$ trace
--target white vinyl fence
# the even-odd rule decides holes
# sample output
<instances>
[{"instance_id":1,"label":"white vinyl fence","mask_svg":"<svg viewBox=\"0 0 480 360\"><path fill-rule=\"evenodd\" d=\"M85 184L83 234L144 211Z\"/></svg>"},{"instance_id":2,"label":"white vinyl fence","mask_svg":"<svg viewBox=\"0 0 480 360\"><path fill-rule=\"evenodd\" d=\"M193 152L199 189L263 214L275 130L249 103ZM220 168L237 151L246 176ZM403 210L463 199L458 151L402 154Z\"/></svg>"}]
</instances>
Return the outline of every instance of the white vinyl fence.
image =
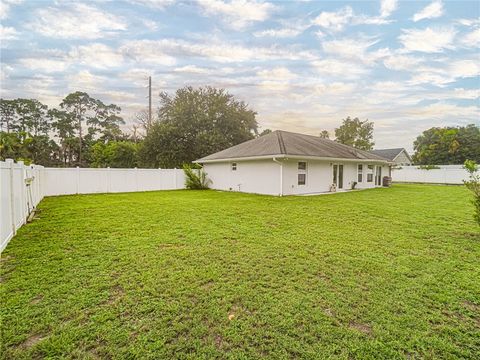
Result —
<instances>
[{"instance_id":1,"label":"white vinyl fence","mask_svg":"<svg viewBox=\"0 0 480 360\"><path fill-rule=\"evenodd\" d=\"M0 253L4 249L9 241L16 233L17 229L21 227L27 220L28 216L44 196L43 181L43 167L34 165L30 166L26 166L21 162L16 163L8 159L4 162L0 160L0 189L1 193L0 214Z\"/></svg>"},{"instance_id":2,"label":"white vinyl fence","mask_svg":"<svg viewBox=\"0 0 480 360\"><path fill-rule=\"evenodd\" d=\"M464 169L463 165L439 165L438 168L430 169L423 169L418 166L404 166L398 169L392 169L392 182L406 182L427 183L450 184L463 184L463 180L469 180L469 173Z\"/></svg>"},{"instance_id":3,"label":"white vinyl fence","mask_svg":"<svg viewBox=\"0 0 480 360\"><path fill-rule=\"evenodd\" d=\"M28 167L21 162L16 163L8 159L0 162L0 184L1 198L0 207L0 253L16 232L26 221L28 216L44 196L103 193L149 191L183 189L185 180L183 169L116 169L104 168L100 169L88 168L46 168L34 165Z\"/></svg>"}]
</instances>

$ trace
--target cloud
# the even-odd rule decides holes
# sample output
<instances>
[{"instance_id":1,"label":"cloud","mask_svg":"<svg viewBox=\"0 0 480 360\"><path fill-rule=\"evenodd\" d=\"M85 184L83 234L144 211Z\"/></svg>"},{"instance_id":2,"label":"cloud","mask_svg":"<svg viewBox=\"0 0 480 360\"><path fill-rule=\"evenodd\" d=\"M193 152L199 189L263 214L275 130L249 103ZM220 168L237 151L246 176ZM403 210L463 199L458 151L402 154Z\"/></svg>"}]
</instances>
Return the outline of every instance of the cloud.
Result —
<instances>
[{"instance_id":1,"label":"cloud","mask_svg":"<svg viewBox=\"0 0 480 360\"><path fill-rule=\"evenodd\" d=\"M381 5L380 16L384 18L388 17L396 10L397 6L397 0L382 0L381 3Z\"/></svg>"},{"instance_id":2,"label":"cloud","mask_svg":"<svg viewBox=\"0 0 480 360\"><path fill-rule=\"evenodd\" d=\"M286 38L293 37L297 36L303 32L303 29L283 28L281 29L269 29L255 32L252 34L256 37L271 37Z\"/></svg>"},{"instance_id":3,"label":"cloud","mask_svg":"<svg viewBox=\"0 0 480 360\"><path fill-rule=\"evenodd\" d=\"M478 28L468 33L461 39L461 43L465 46L467 47L476 48L480 47L480 28Z\"/></svg>"},{"instance_id":4,"label":"cloud","mask_svg":"<svg viewBox=\"0 0 480 360\"><path fill-rule=\"evenodd\" d=\"M450 61L446 64L442 62L435 67L433 66L421 66L413 69L414 74L408 83L412 85L427 84L443 87L458 80L468 78L472 78L480 75L480 66L477 61L469 59Z\"/></svg>"},{"instance_id":5,"label":"cloud","mask_svg":"<svg viewBox=\"0 0 480 360\"><path fill-rule=\"evenodd\" d=\"M396 54L396 53L384 59L384 63L385 67L392 70L407 71L412 71L413 69L424 61L424 59L416 57L404 55Z\"/></svg>"},{"instance_id":6,"label":"cloud","mask_svg":"<svg viewBox=\"0 0 480 360\"><path fill-rule=\"evenodd\" d=\"M23 0L3 0L1 1L0 2L0 19L2 19L2 20L7 18L10 11L12 5L17 5L23 2Z\"/></svg>"},{"instance_id":7,"label":"cloud","mask_svg":"<svg viewBox=\"0 0 480 360\"><path fill-rule=\"evenodd\" d=\"M205 14L209 15L220 16L227 25L235 29L240 30L255 22L262 22L269 18L270 14L275 8L273 4L266 2L260 2L253 0L233 0L229 2L224 2L220 0L203 0L198 3L204 10Z\"/></svg>"},{"instance_id":8,"label":"cloud","mask_svg":"<svg viewBox=\"0 0 480 360\"><path fill-rule=\"evenodd\" d=\"M210 70L206 68L199 67L195 65L187 65L185 66L176 68L172 71L179 73L201 74L206 74L210 73Z\"/></svg>"},{"instance_id":9,"label":"cloud","mask_svg":"<svg viewBox=\"0 0 480 360\"><path fill-rule=\"evenodd\" d=\"M403 45L405 51L409 52L416 51L430 53L437 53L441 52L445 49L453 49L454 45L453 43L456 33L455 29L451 28L437 28L435 29L428 27L422 30L416 29L403 29L402 34L398 38Z\"/></svg>"},{"instance_id":10,"label":"cloud","mask_svg":"<svg viewBox=\"0 0 480 360\"><path fill-rule=\"evenodd\" d=\"M261 88L265 90L280 91L285 91L289 90L290 86L290 81L296 78L296 74L295 74L285 67L277 67L272 69L264 70L257 72L257 76L262 79L260 83Z\"/></svg>"},{"instance_id":11,"label":"cloud","mask_svg":"<svg viewBox=\"0 0 480 360\"><path fill-rule=\"evenodd\" d=\"M424 8L419 12L414 14L413 18L412 18L414 22L416 22L425 19L435 18L439 17L443 15L443 4L441 0L434 0L433 2Z\"/></svg>"},{"instance_id":12,"label":"cloud","mask_svg":"<svg viewBox=\"0 0 480 360\"><path fill-rule=\"evenodd\" d=\"M331 31L336 32L343 30L345 26L350 22L354 15L353 9L349 6L346 6L335 12L322 12L313 20L313 24L317 25Z\"/></svg>"},{"instance_id":13,"label":"cloud","mask_svg":"<svg viewBox=\"0 0 480 360\"><path fill-rule=\"evenodd\" d=\"M36 11L34 21L26 26L46 37L66 39L96 39L113 35L118 33L127 29L127 25L124 19L110 13L105 12L93 6L80 3L74 3L67 6L61 6L41 8Z\"/></svg>"},{"instance_id":14,"label":"cloud","mask_svg":"<svg viewBox=\"0 0 480 360\"><path fill-rule=\"evenodd\" d=\"M318 73L327 77L339 77L345 79L356 79L368 73L369 69L365 66L357 62L349 61L331 58L325 59L312 61L312 65Z\"/></svg>"},{"instance_id":15,"label":"cloud","mask_svg":"<svg viewBox=\"0 0 480 360\"><path fill-rule=\"evenodd\" d=\"M47 73L60 72L64 71L69 65L65 59L60 60L45 58L26 58L19 61L22 66L28 69L33 70L45 72Z\"/></svg>"},{"instance_id":16,"label":"cloud","mask_svg":"<svg viewBox=\"0 0 480 360\"><path fill-rule=\"evenodd\" d=\"M69 53L70 61L93 68L112 68L122 65L124 59L123 56L113 49L106 45L99 43L90 43L92 44L74 47Z\"/></svg>"},{"instance_id":17,"label":"cloud","mask_svg":"<svg viewBox=\"0 0 480 360\"><path fill-rule=\"evenodd\" d=\"M3 41L7 41L14 40L18 38L18 32L15 28L6 26L4 26L0 24L0 39Z\"/></svg>"},{"instance_id":18,"label":"cloud","mask_svg":"<svg viewBox=\"0 0 480 360\"><path fill-rule=\"evenodd\" d=\"M148 7L154 9L159 10L163 10L169 6L175 3L175 0L128 0L129 3L136 5L140 5Z\"/></svg>"},{"instance_id":19,"label":"cloud","mask_svg":"<svg viewBox=\"0 0 480 360\"><path fill-rule=\"evenodd\" d=\"M177 58L186 58L191 60L191 57L212 60L216 62L226 63L281 59L286 60L296 60L311 59L315 57L308 51L300 51L296 49L273 47L260 47L244 46L233 43L224 42L213 39L203 42L194 42L176 39L163 39L161 40L150 40L128 41L121 46L120 51L125 55L137 62L148 62L158 64L171 65L175 64Z\"/></svg>"},{"instance_id":20,"label":"cloud","mask_svg":"<svg viewBox=\"0 0 480 360\"><path fill-rule=\"evenodd\" d=\"M368 51L369 48L377 43L378 39L371 37L360 36L353 38L347 38L329 41L325 41L322 43L322 47L325 53L336 55L341 58L348 59L355 61L359 61L363 63L371 65L377 61L390 55L389 49L381 49L374 51Z\"/></svg>"}]
</instances>

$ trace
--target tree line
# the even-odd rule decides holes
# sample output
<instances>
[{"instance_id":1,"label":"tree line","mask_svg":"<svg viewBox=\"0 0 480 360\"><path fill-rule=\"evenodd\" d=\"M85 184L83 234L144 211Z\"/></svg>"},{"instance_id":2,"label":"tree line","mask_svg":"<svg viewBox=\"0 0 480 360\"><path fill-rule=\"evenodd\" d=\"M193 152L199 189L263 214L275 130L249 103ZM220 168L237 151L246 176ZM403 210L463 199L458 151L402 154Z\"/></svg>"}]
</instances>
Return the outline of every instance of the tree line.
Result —
<instances>
[{"instance_id":1,"label":"tree line","mask_svg":"<svg viewBox=\"0 0 480 360\"><path fill-rule=\"evenodd\" d=\"M131 132L121 131L125 122L121 115L121 108L114 104L106 104L82 91L68 94L56 108L50 108L35 99L0 99L0 159L11 158L46 166L79 167L104 167L125 168L138 167L155 168L159 167L166 168L180 167L204 156L268 133L269 129L259 132L256 114L246 103L237 100L225 90L211 87L195 88L188 86L177 90L174 94L162 93L158 97L159 105L150 124L146 111L138 113ZM469 159L480 163L480 129L475 124L462 127L431 128L419 135L414 144L415 153L413 157L416 164L460 164ZM374 147L373 137L374 122L347 117L335 131L335 141L368 151ZM319 134L324 138L329 138L329 132L325 130Z\"/></svg>"}]
</instances>

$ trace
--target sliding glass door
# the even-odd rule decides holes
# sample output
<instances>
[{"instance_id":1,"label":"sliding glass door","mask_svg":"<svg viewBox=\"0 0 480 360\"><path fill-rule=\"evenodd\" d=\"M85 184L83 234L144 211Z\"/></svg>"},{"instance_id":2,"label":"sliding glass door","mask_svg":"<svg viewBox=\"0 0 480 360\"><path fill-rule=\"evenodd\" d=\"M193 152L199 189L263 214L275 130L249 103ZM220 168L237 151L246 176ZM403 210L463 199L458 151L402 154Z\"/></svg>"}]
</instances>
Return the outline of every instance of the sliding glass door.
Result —
<instances>
[{"instance_id":1,"label":"sliding glass door","mask_svg":"<svg viewBox=\"0 0 480 360\"><path fill-rule=\"evenodd\" d=\"M333 167L333 182L337 187L339 189L343 189L343 164L334 164Z\"/></svg>"}]
</instances>

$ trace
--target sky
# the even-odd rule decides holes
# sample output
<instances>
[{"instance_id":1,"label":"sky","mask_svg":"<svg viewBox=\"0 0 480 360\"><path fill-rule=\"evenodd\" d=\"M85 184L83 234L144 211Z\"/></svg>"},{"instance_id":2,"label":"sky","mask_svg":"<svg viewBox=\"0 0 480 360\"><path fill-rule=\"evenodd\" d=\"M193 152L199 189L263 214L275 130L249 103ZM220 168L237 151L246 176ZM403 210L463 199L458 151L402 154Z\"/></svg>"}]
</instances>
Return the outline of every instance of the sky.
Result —
<instances>
[{"instance_id":1,"label":"sky","mask_svg":"<svg viewBox=\"0 0 480 360\"><path fill-rule=\"evenodd\" d=\"M260 129L284 130L316 135L326 128L334 136L334 129L348 116L369 120L375 123L374 140L377 148L404 147L411 152L416 136L432 126L461 126L473 123L480 125L480 1L299 1L213 0L191 1L159 0L92 1L0 0L1 96L5 98L35 98L51 106L57 106L69 92L84 91L105 102L119 105L129 128L136 112L146 109L148 76L152 77L153 105L158 105L158 92L165 91L171 93L185 85L222 87L256 112Z\"/></svg>"}]
</instances>

